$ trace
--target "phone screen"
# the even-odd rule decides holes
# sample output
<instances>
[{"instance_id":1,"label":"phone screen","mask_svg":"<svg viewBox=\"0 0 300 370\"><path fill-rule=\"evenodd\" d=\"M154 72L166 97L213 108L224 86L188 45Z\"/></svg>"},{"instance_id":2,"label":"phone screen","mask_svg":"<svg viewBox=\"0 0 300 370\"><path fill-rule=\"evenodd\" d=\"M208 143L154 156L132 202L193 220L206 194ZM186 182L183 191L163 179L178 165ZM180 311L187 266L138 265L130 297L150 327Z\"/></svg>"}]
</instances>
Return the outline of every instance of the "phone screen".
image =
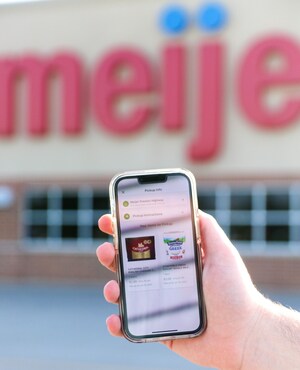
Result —
<instances>
[{"instance_id":1,"label":"phone screen","mask_svg":"<svg viewBox=\"0 0 300 370\"><path fill-rule=\"evenodd\" d=\"M196 254L197 245L194 227L194 218L193 205L191 199L191 186L188 177L181 173L165 175L165 180L160 182L141 182L141 177L134 177L122 178L117 182L116 191L119 239L119 254L121 265L124 320L125 331L132 337L139 338L161 336L171 336L198 332L202 324L200 301L198 260Z\"/></svg>"}]
</instances>

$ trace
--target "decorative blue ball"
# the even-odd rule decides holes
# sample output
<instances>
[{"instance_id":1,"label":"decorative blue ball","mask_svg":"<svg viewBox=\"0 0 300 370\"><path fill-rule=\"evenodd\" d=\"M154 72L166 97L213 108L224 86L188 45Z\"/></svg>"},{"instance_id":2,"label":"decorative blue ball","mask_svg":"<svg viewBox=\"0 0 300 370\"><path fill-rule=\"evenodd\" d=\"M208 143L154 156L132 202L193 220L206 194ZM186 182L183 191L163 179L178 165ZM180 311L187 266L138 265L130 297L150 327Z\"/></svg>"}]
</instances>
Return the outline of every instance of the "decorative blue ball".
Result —
<instances>
[{"instance_id":1,"label":"decorative blue ball","mask_svg":"<svg viewBox=\"0 0 300 370\"><path fill-rule=\"evenodd\" d=\"M160 26L164 32L168 33L169 34L178 34L184 31L187 27L189 22L188 15L185 9L182 7L178 5L171 5L167 7L162 10L159 20Z\"/></svg>"},{"instance_id":2,"label":"decorative blue ball","mask_svg":"<svg viewBox=\"0 0 300 370\"><path fill-rule=\"evenodd\" d=\"M228 20L228 16L227 12L225 8L222 4L218 3L208 3L201 6L198 11L196 16L196 20L198 27L207 31L212 32L217 31L221 29L226 25Z\"/></svg>"}]
</instances>

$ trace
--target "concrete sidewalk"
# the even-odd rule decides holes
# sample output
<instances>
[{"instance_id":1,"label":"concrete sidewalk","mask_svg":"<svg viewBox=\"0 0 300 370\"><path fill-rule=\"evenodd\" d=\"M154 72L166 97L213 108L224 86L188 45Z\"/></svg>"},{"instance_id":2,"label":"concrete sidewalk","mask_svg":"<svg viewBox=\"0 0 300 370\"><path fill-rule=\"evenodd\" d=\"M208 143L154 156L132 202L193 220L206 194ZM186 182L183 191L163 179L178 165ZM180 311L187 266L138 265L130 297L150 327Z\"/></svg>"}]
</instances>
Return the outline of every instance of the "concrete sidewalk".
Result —
<instances>
[{"instance_id":1,"label":"concrete sidewalk","mask_svg":"<svg viewBox=\"0 0 300 370\"><path fill-rule=\"evenodd\" d=\"M113 338L108 334L105 323L105 319L113 310L117 313L117 306L112 306L105 302L102 295L102 285L33 284L8 284L1 283L0 291L0 369L7 370L92 370L96 369L111 370L175 370L179 369L194 370L199 368L178 357L166 348L158 343L144 344L133 344L119 338Z\"/></svg>"},{"instance_id":2,"label":"concrete sidewalk","mask_svg":"<svg viewBox=\"0 0 300 370\"><path fill-rule=\"evenodd\" d=\"M6 358L0 360L0 368L3 370L21 370L25 369L36 370L100 370L145 370L163 370L166 368L154 367L140 367L142 366L135 367L123 365L112 365L98 362L93 364L85 362L64 362L63 360L57 361L46 360L26 359L4 359ZM185 365L183 368L186 369Z\"/></svg>"},{"instance_id":3,"label":"concrete sidewalk","mask_svg":"<svg viewBox=\"0 0 300 370\"><path fill-rule=\"evenodd\" d=\"M200 369L174 354L165 347L157 343L145 344L134 344L118 338L111 337L107 332L105 324L105 319L114 309L117 313L117 306L113 307L105 302L102 296L102 285L86 285L27 283L0 283L0 370L11 370L104 370L195 370ZM270 297L294 308L300 310L300 291L265 290Z\"/></svg>"}]
</instances>

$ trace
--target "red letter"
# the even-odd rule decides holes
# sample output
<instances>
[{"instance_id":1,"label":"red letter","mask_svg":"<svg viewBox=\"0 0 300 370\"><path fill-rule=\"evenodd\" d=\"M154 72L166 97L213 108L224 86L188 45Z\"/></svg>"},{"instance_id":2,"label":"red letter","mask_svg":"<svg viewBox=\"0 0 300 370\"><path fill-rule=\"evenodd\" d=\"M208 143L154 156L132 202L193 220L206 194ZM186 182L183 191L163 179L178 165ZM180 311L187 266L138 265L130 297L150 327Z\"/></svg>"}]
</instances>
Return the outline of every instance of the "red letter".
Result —
<instances>
[{"instance_id":1,"label":"red letter","mask_svg":"<svg viewBox=\"0 0 300 370\"><path fill-rule=\"evenodd\" d=\"M13 84L14 77L15 73L18 63L18 61L14 59L2 59L0 62L0 136L6 136L14 134L14 123Z\"/></svg>"},{"instance_id":2,"label":"red letter","mask_svg":"<svg viewBox=\"0 0 300 370\"><path fill-rule=\"evenodd\" d=\"M185 70L185 48L181 45L174 45L172 46L167 46L163 51L162 84L162 125L166 130L181 129L185 124L185 97L186 93L185 88L186 81Z\"/></svg>"},{"instance_id":3,"label":"red letter","mask_svg":"<svg viewBox=\"0 0 300 370\"><path fill-rule=\"evenodd\" d=\"M47 79L52 72L58 72L62 77L63 93L62 102L62 108L63 114L61 127L65 133L76 133L82 130L81 103L80 97L81 85L81 65L79 59L70 54L61 54L48 61L36 56L26 56L20 60L16 59L8 59L0 60L0 134L7 135L14 133L14 118L13 114L14 100L13 88L15 80L18 75L23 75L28 81L28 131L33 135L41 135L48 131L47 87Z\"/></svg>"},{"instance_id":4,"label":"red letter","mask_svg":"<svg viewBox=\"0 0 300 370\"><path fill-rule=\"evenodd\" d=\"M223 76L222 69L223 65L222 46L220 43L210 43L200 46L198 54L199 56L199 76L198 80L199 92L198 132L195 139L191 144L189 151L189 155L192 160L203 160L210 159L216 155L220 149L221 144L223 109L222 99L223 87Z\"/></svg>"},{"instance_id":5,"label":"red letter","mask_svg":"<svg viewBox=\"0 0 300 370\"><path fill-rule=\"evenodd\" d=\"M300 103L299 99L289 99L276 110L268 108L263 102L263 95L267 89L277 86L291 84L300 83L300 48L292 39L282 36L276 37L269 37L262 40L253 45L243 58L240 69L238 83L238 89L240 104L247 116L257 125L267 128L272 128L283 127L289 124L293 121L298 118L300 111ZM283 66L278 70L270 70L267 64L268 58L274 54L284 58Z\"/></svg>"},{"instance_id":6,"label":"red letter","mask_svg":"<svg viewBox=\"0 0 300 370\"><path fill-rule=\"evenodd\" d=\"M93 79L92 98L93 109L98 122L104 126L109 131L119 134L125 134L137 131L142 128L149 119L151 112L151 108L142 104L125 117L121 117L116 114L116 104L121 96L125 94L129 94L149 92L152 86L151 75L150 68L145 58L139 53L135 51L126 49L123 49L110 52L96 68ZM122 80L118 74L121 67L126 68L130 76Z\"/></svg>"},{"instance_id":7,"label":"red letter","mask_svg":"<svg viewBox=\"0 0 300 370\"><path fill-rule=\"evenodd\" d=\"M64 134L76 134L82 131L83 110L82 97L83 84L82 77L82 67L80 59L71 53L62 53L57 55L53 60L52 69L57 72L62 80L63 89L64 93L62 97L63 116L62 119L62 126Z\"/></svg>"},{"instance_id":8,"label":"red letter","mask_svg":"<svg viewBox=\"0 0 300 370\"><path fill-rule=\"evenodd\" d=\"M58 55L48 62L43 61L39 58L34 56L23 57L20 64L24 70L29 79L29 101L28 106L30 107L29 112L29 132L34 135L38 135L47 132L48 126L47 91L47 78L50 73L58 73L62 78L62 84L64 93L62 97L62 122L61 126L64 133L71 134L80 132L82 128L81 105L80 93L81 89L81 64L78 58L71 54L64 53Z\"/></svg>"}]
</instances>

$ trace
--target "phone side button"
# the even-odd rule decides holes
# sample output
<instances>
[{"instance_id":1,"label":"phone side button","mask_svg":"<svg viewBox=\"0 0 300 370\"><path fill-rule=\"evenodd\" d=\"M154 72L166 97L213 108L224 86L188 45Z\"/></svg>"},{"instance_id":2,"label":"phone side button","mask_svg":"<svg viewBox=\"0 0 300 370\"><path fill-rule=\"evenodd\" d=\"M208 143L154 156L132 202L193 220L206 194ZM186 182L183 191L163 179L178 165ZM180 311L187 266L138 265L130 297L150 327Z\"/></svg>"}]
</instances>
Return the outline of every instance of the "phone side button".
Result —
<instances>
[{"instance_id":1,"label":"phone side button","mask_svg":"<svg viewBox=\"0 0 300 370\"><path fill-rule=\"evenodd\" d=\"M114 219L112 221L112 229L113 235L112 233L113 239L113 244L116 250L117 248L118 250L118 245L116 236L116 232L117 228L116 227L116 223Z\"/></svg>"},{"instance_id":2,"label":"phone side button","mask_svg":"<svg viewBox=\"0 0 300 370\"><path fill-rule=\"evenodd\" d=\"M112 235L115 236L116 234L116 222L114 218L113 218L111 222L112 230Z\"/></svg>"},{"instance_id":3,"label":"phone side button","mask_svg":"<svg viewBox=\"0 0 300 370\"><path fill-rule=\"evenodd\" d=\"M113 237L113 243L115 250L118 250L118 247L117 238Z\"/></svg>"},{"instance_id":4,"label":"phone side button","mask_svg":"<svg viewBox=\"0 0 300 370\"><path fill-rule=\"evenodd\" d=\"M196 230L197 244L199 245L201 244L201 240L200 225L200 213L198 210L196 218Z\"/></svg>"}]
</instances>

